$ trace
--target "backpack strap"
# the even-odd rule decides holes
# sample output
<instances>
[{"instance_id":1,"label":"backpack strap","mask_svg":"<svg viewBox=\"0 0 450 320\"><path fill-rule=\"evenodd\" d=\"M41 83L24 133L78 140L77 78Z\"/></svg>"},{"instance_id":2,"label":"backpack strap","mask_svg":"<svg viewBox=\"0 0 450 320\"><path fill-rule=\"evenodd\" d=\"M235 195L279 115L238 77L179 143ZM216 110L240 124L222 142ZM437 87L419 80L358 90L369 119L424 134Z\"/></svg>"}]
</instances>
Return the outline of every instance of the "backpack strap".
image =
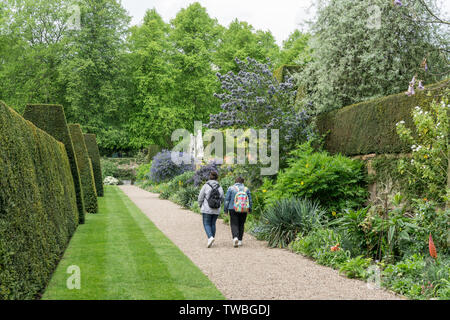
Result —
<instances>
[{"instance_id":1,"label":"backpack strap","mask_svg":"<svg viewBox=\"0 0 450 320\"><path fill-rule=\"evenodd\" d=\"M207 185L208 185L212 188L211 189L215 190L213 189L219 189L220 185L218 183L218 185L214 187L208 182Z\"/></svg>"}]
</instances>

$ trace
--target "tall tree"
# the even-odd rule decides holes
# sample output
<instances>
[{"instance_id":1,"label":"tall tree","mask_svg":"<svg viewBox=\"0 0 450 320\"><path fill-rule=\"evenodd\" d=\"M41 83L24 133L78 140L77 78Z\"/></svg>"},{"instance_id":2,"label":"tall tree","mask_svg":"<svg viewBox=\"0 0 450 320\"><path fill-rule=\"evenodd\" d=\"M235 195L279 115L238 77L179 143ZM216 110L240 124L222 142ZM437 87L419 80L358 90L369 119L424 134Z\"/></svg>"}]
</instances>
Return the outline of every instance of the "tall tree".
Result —
<instances>
[{"instance_id":1,"label":"tall tree","mask_svg":"<svg viewBox=\"0 0 450 320\"><path fill-rule=\"evenodd\" d=\"M67 31L68 1L59 0L55 1L33 0L9 0L2 3L0 7L0 20L4 20L0 28L0 32L2 51L0 69L0 98L20 111L24 108L27 103L61 103L60 89L55 84L58 77L58 67L62 62L65 41L64 36Z\"/></svg>"},{"instance_id":2,"label":"tall tree","mask_svg":"<svg viewBox=\"0 0 450 320\"><path fill-rule=\"evenodd\" d=\"M213 62L213 54L217 50L220 28L216 19L210 18L205 9L199 3L195 3L184 9L183 8L171 22L172 30L171 29L170 39L174 47L173 63L174 67L177 71L174 77L175 88L174 103L179 106L177 118L182 119L185 125L184 128L192 131L195 119L205 123L209 121L209 115L218 111L219 107L219 102L214 98L213 94L219 87L219 83L215 75L216 70Z\"/></svg>"},{"instance_id":3,"label":"tall tree","mask_svg":"<svg viewBox=\"0 0 450 320\"><path fill-rule=\"evenodd\" d=\"M282 49L280 53L280 65L287 65L298 64L302 65L310 61L310 50L308 44L310 38L310 34L305 34L301 32L297 29L289 35L287 40L283 41L283 45Z\"/></svg>"},{"instance_id":4,"label":"tall tree","mask_svg":"<svg viewBox=\"0 0 450 320\"><path fill-rule=\"evenodd\" d=\"M65 89L65 103L69 120L80 123L87 132L97 134L100 146L107 149L123 148L127 146L128 138L123 128L128 116L126 108L128 104L127 97L127 84L123 77L127 77L124 56L124 42L130 19L125 10L117 0L83 0L79 2L81 17L81 28L72 32L69 44L65 63L61 66L60 81Z\"/></svg>"},{"instance_id":5,"label":"tall tree","mask_svg":"<svg viewBox=\"0 0 450 320\"><path fill-rule=\"evenodd\" d=\"M230 71L237 72L239 71L239 67L235 61L236 58L242 60L248 57L252 58L262 63L265 63L267 58L271 59L273 63L277 63L278 59L279 49L272 34L269 32L264 32L260 30L256 31L254 29L250 24L235 19L230 23L229 27L223 30L219 47L215 55L215 64L220 68L220 72L224 74Z\"/></svg>"},{"instance_id":6,"label":"tall tree","mask_svg":"<svg viewBox=\"0 0 450 320\"><path fill-rule=\"evenodd\" d=\"M180 111L178 106L175 102L175 85L174 78L177 73L172 61L173 49L168 39L170 26L164 22L159 14L153 9L146 12L142 26L133 27L129 41L130 58L132 67L132 80L136 90L133 100L135 108L129 123L129 127L131 134L131 142L133 146L138 148L154 144L169 146L171 134L176 128L184 127L183 119L178 117Z\"/></svg>"},{"instance_id":7,"label":"tall tree","mask_svg":"<svg viewBox=\"0 0 450 320\"><path fill-rule=\"evenodd\" d=\"M299 77L300 82L310 91L306 103L313 103L318 110L329 110L373 98L406 91L409 82L427 54L429 58L429 64L436 66L442 64L442 55L436 54L436 49L439 45L434 34L438 31L435 26L407 19L391 1L381 0L366 0L362 1L342 0L330 0L326 6L319 10L318 17L312 29L313 35L311 43L313 60ZM427 82L437 80L437 78L424 73L421 78ZM419 17L425 15L424 11L417 8L414 14Z\"/></svg>"}]
</instances>

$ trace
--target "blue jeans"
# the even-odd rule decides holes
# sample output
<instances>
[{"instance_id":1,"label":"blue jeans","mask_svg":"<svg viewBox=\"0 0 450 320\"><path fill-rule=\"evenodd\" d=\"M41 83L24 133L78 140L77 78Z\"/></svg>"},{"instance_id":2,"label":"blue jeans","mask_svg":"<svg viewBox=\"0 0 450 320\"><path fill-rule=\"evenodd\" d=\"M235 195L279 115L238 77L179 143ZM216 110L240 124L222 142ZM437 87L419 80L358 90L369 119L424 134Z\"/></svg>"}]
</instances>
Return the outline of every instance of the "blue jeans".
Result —
<instances>
[{"instance_id":1,"label":"blue jeans","mask_svg":"<svg viewBox=\"0 0 450 320\"><path fill-rule=\"evenodd\" d=\"M218 215L214 215L202 213L203 219L203 223L205 231L208 237L208 239L212 237L215 237L216 231L216 222L218 218Z\"/></svg>"}]
</instances>

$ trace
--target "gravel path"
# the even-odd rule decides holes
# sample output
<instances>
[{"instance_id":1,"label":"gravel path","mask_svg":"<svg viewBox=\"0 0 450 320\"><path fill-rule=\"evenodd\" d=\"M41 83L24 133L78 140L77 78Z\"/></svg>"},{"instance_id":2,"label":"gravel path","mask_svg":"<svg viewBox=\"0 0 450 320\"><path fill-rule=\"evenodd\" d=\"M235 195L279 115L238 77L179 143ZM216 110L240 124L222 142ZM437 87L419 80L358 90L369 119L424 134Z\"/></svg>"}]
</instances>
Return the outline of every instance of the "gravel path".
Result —
<instances>
[{"instance_id":1,"label":"gravel path","mask_svg":"<svg viewBox=\"0 0 450 320\"><path fill-rule=\"evenodd\" d=\"M224 295L227 299L240 300L296 300L311 299L380 300L401 299L394 294L383 290L369 289L366 283L358 280L349 279L339 275L338 271L322 266L302 256L283 249L272 249L267 247L266 242L259 241L245 233L242 248L233 248L231 241L231 232L229 226L218 220L217 225L216 241L212 248L206 248L206 235L203 229L202 220L200 215L184 209L169 201L159 199L157 194L150 193L134 186L121 186L121 188L130 198L168 238L182 250L209 278Z\"/></svg>"}]
</instances>

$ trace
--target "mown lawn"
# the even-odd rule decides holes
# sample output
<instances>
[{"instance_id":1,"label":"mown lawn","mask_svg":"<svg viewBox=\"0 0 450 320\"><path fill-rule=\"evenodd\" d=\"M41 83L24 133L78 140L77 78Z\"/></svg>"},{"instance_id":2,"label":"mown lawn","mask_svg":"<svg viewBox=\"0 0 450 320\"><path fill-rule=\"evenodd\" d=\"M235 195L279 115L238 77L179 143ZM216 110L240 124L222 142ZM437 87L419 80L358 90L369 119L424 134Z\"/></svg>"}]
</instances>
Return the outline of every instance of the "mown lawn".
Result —
<instances>
[{"instance_id":1,"label":"mown lawn","mask_svg":"<svg viewBox=\"0 0 450 320\"><path fill-rule=\"evenodd\" d=\"M42 299L75 299L79 300L84 299L102 300L119 299L145 300L224 299L222 295L208 278L167 238L155 226L118 187L106 187L104 198L99 198L99 213L87 216L86 224L79 226L68 247L44 294ZM80 267L81 283L81 288L69 290L66 283L71 274L67 273L69 266L76 266Z\"/></svg>"}]
</instances>

